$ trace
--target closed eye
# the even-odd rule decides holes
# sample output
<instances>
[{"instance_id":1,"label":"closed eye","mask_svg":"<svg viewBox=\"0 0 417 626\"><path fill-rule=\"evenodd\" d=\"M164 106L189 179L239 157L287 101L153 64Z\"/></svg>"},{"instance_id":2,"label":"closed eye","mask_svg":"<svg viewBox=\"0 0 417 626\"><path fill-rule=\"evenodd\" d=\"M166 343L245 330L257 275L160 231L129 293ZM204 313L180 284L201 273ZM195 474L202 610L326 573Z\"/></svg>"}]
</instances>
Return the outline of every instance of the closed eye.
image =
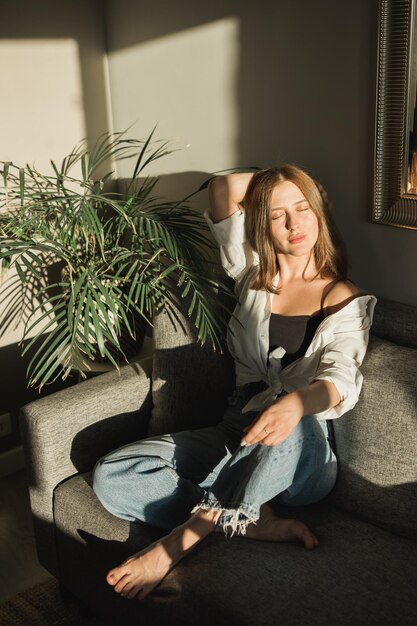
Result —
<instances>
[{"instance_id":1,"label":"closed eye","mask_svg":"<svg viewBox=\"0 0 417 626\"><path fill-rule=\"evenodd\" d=\"M284 213L282 213L277 215L275 214L273 218L272 216L272 221L274 221L281 218L286 214ZM306 207L304 208L295 209L297 210L297 212L307 211L310 210L310 207Z\"/></svg>"}]
</instances>

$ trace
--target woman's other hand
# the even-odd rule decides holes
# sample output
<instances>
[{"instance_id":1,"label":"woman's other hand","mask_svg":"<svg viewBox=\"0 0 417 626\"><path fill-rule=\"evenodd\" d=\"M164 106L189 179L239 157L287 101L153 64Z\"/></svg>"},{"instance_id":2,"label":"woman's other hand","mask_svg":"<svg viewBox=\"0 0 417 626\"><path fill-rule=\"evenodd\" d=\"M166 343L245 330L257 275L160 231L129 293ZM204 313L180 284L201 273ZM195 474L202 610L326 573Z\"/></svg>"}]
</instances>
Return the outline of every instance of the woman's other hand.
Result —
<instances>
[{"instance_id":1,"label":"woman's other hand","mask_svg":"<svg viewBox=\"0 0 417 626\"><path fill-rule=\"evenodd\" d=\"M304 415L311 415L319 413L337 405L341 402L341 396L333 382L326 379L318 379L306 386L281 397L274 403L265 409L252 424L245 428L246 434L242 440L241 445L251 445L258 442L264 445L278 445L286 439Z\"/></svg>"},{"instance_id":2,"label":"woman's other hand","mask_svg":"<svg viewBox=\"0 0 417 626\"><path fill-rule=\"evenodd\" d=\"M303 406L298 395L291 393L280 398L274 403L263 411L255 421L243 430L247 433L242 440L241 445L252 445L258 443L265 445L272 446L281 444L291 433L303 416Z\"/></svg>"}]
</instances>

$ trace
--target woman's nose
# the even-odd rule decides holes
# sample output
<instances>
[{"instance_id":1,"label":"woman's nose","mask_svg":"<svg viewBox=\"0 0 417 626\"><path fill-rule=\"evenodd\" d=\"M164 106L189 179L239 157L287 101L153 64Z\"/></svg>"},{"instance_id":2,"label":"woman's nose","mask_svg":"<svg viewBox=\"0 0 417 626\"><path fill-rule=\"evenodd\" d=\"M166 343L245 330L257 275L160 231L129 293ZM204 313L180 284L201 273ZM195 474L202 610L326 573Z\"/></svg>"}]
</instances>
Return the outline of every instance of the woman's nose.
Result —
<instances>
[{"instance_id":1,"label":"woman's nose","mask_svg":"<svg viewBox=\"0 0 417 626\"><path fill-rule=\"evenodd\" d=\"M297 216L293 216L288 216L287 219L287 229L290 230L295 229L298 225L298 220Z\"/></svg>"}]
</instances>

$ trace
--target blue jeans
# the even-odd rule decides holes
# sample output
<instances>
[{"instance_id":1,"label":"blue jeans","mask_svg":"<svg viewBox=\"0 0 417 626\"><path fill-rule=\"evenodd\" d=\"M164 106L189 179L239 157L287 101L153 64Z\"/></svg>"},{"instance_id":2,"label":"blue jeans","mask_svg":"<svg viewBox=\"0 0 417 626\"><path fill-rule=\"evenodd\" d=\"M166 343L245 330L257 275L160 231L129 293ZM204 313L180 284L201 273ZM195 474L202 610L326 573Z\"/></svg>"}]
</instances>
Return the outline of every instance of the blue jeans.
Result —
<instances>
[{"instance_id":1,"label":"blue jeans","mask_svg":"<svg viewBox=\"0 0 417 626\"><path fill-rule=\"evenodd\" d=\"M265 388L264 382L246 384L236 389L221 422L215 426L151 437L128 444L104 456L96 463L93 473L93 490L105 508L116 516L132 522L143 522L169 531L186 521L194 510L203 509L223 510L215 531L245 534L247 524L258 521L261 504L268 502L289 505L303 505L318 501L328 495L335 483L337 475L337 461L332 447L326 422L317 420L314 416L304 416L287 439L277 446L263 446L259 444L243 447L239 445L244 434L242 429L255 419L259 412L241 413L242 409L251 397Z\"/></svg>"}]
</instances>

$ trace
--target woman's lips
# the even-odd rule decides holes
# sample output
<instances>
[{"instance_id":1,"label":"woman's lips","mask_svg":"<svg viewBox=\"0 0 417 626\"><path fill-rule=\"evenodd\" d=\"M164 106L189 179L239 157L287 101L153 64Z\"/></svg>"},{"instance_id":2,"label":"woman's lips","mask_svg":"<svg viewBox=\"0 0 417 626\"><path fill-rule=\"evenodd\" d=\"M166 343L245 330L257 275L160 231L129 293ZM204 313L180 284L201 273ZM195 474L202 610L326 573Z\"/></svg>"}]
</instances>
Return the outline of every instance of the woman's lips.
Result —
<instances>
[{"instance_id":1,"label":"woman's lips","mask_svg":"<svg viewBox=\"0 0 417 626\"><path fill-rule=\"evenodd\" d=\"M305 237L306 236L300 236L293 238L288 241L291 243L298 243L302 241Z\"/></svg>"}]
</instances>

